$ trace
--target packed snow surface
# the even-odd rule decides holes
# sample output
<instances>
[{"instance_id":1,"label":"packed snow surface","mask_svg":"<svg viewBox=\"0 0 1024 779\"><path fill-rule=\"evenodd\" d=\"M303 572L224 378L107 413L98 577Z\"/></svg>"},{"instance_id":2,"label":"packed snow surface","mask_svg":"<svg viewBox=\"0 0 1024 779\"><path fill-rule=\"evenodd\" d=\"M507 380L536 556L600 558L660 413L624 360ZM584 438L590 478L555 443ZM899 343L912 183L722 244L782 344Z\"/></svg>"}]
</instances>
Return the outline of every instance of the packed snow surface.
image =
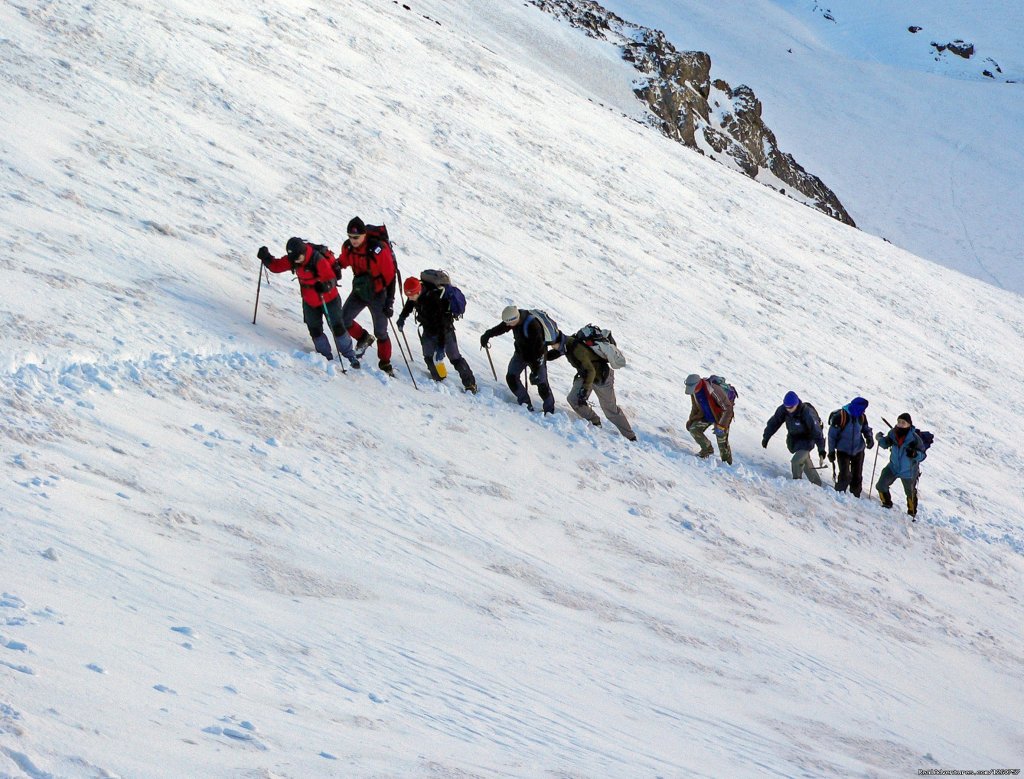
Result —
<instances>
[{"instance_id":1,"label":"packed snow surface","mask_svg":"<svg viewBox=\"0 0 1024 779\"><path fill-rule=\"evenodd\" d=\"M628 115L630 69L608 48L529 6L496 0L389 2L29 3L1 6L4 111L0 117L0 381L0 777L456 777L907 776L919 769L1020 768L1022 677L1024 322L1019 296L943 268L782 197L666 139ZM283 274L258 283L256 249L298 235L338 247L352 215L388 223L405 273L443 265L470 300L459 338L482 388L478 396L429 382L411 329L415 390L396 350L397 379L385 379L369 353L362 370L343 374L311 351L294 280ZM762 451L762 425L790 388L825 414L861 394L876 430L905 410L937 437L924 466L918 522L896 509L792 480L781 433ZM592 321L612 329L629 360L615 386L640 439L635 444L566 413L571 367L551 364L558 413L546 418L517 408L502 379L512 339L492 341L497 381L476 341L510 303L547 309L568 332ZM681 379L691 372L723 374L739 388L733 467L694 458Z\"/></svg>"}]
</instances>

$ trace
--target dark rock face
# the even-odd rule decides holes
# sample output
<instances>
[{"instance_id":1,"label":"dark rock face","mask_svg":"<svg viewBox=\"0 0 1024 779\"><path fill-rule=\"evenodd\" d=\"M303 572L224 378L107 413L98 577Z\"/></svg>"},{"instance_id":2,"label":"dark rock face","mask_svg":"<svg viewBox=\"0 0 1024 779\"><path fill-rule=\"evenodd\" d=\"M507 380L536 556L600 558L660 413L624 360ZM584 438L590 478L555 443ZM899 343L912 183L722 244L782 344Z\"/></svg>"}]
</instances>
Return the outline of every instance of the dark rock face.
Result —
<instances>
[{"instance_id":1,"label":"dark rock face","mask_svg":"<svg viewBox=\"0 0 1024 779\"><path fill-rule=\"evenodd\" d=\"M627 22L592 0L529 0L532 4L585 31L590 36L620 46L624 59L632 64L639 73L633 90L653 114L652 121L665 135L736 169L768 186L803 202L851 226L855 223L835 194L817 177L807 172L791 155L780 150L775 135L762 121L760 101L749 87L742 85L733 88L721 79L711 80L711 58L707 53L698 51L677 51L661 32Z\"/></svg>"},{"instance_id":2,"label":"dark rock face","mask_svg":"<svg viewBox=\"0 0 1024 779\"><path fill-rule=\"evenodd\" d=\"M975 48L973 43L968 43L962 40L957 40L944 44L940 44L932 41L931 45L940 54L947 50L965 59L968 59L975 54Z\"/></svg>"}]
</instances>

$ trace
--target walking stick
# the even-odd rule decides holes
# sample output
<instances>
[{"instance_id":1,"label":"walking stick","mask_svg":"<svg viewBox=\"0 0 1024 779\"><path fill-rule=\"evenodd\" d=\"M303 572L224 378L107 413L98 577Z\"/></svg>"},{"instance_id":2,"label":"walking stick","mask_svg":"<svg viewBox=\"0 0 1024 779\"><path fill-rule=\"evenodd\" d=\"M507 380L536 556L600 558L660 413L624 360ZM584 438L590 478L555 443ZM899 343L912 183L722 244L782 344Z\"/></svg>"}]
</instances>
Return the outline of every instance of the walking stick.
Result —
<instances>
[{"instance_id":1,"label":"walking stick","mask_svg":"<svg viewBox=\"0 0 1024 779\"><path fill-rule=\"evenodd\" d=\"M871 488L874 489L874 480L875 470L877 466L877 462L879 453L881 448L876 440L876 454L874 460L874 462L871 479ZM892 427L883 416L882 421L891 431Z\"/></svg>"},{"instance_id":2,"label":"walking stick","mask_svg":"<svg viewBox=\"0 0 1024 779\"><path fill-rule=\"evenodd\" d=\"M413 375L409 361L403 348L401 341L397 338L393 339L398 343L399 349L402 355L411 379L415 389L418 390L418 386ZM389 317L388 322L393 334L396 329L391 319Z\"/></svg>"},{"instance_id":3,"label":"walking stick","mask_svg":"<svg viewBox=\"0 0 1024 779\"><path fill-rule=\"evenodd\" d=\"M268 285L269 283L269 273L265 265L261 261L260 270L258 273L258 282L256 300L254 308L253 324L256 324L256 321L258 309L258 305L262 280L264 273L267 273L268 277Z\"/></svg>"},{"instance_id":4,"label":"walking stick","mask_svg":"<svg viewBox=\"0 0 1024 779\"><path fill-rule=\"evenodd\" d=\"M324 315L333 339L334 336L333 325L322 293L318 293ZM342 356L339 351L338 358L338 364L341 368L343 374L347 374L347 370L342 362L343 354ZM337 349L337 344L335 341L335 346Z\"/></svg>"},{"instance_id":5,"label":"walking stick","mask_svg":"<svg viewBox=\"0 0 1024 779\"><path fill-rule=\"evenodd\" d=\"M494 380L497 381L497 377L492 358L491 357L489 345L484 347L486 352L488 360L492 371L492 375L494 376Z\"/></svg>"}]
</instances>

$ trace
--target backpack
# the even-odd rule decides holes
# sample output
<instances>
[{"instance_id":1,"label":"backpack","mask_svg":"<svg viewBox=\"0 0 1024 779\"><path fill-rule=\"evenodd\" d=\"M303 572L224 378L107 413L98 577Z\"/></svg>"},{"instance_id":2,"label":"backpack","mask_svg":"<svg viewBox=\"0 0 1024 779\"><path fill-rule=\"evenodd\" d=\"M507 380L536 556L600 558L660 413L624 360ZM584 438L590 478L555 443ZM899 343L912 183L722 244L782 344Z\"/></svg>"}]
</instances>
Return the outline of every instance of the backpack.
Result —
<instances>
[{"instance_id":1,"label":"backpack","mask_svg":"<svg viewBox=\"0 0 1024 779\"><path fill-rule=\"evenodd\" d=\"M564 337L560 331L557 324L545 311L537 309L529 310L529 312L523 324L524 333L526 331L531 321L534 320L540 322L544 333L544 341L546 345L560 344Z\"/></svg>"},{"instance_id":2,"label":"backpack","mask_svg":"<svg viewBox=\"0 0 1024 779\"><path fill-rule=\"evenodd\" d=\"M819 432L823 430L823 429L820 417L815 407L811 403L804 402L803 404L810 412L813 420L816 422Z\"/></svg>"},{"instance_id":3,"label":"backpack","mask_svg":"<svg viewBox=\"0 0 1024 779\"><path fill-rule=\"evenodd\" d=\"M604 329L592 324L588 324L575 333L575 338L583 343L588 347L599 357L607 362L610 368L619 369L626 366L626 359L614 340L610 330Z\"/></svg>"},{"instance_id":4,"label":"backpack","mask_svg":"<svg viewBox=\"0 0 1024 779\"><path fill-rule=\"evenodd\" d=\"M431 284L442 289L442 296L447 302L453 319L459 319L464 315L466 308L466 299L463 292L457 287L451 284L450 277L446 271L435 269L426 269L420 273L420 280L424 283Z\"/></svg>"},{"instance_id":5,"label":"backpack","mask_svg":"<svg viewBox=\"0 0 1024 779\"><path fill-rule=\"evenodd\" d=\"M342 270L339 259L335 255L327 246L321 245L311 244L313 249L313 261L319 261L317 254L323 255L330 263L336 280L340 280L342 275Z\"/></svg>"},{"instance_id":6,"label":"backpack","mask_svg":"<svg viewBox=\"0 0 1024 779\"><path fill-rule=\"evenodd\" d=\"M712 375L708 377L707 381L720 387L724 390L730 402L734 403L738 397L738 391L721 376Z\"/></svg>"},{"instance_id":7,"label":"backpack","mask_svg":"<svg viewBox=\"0 0 1024 779\"><path fill-rule=\"evenodd\" d=\"M934 434L928 431L918 430L917 432L922 442L923 445L920 450L926 452L934 442Z\"/></svg>"},{"instance_id":8,"label":"backpack","mask_svg":"<svg viewBox=\"0 0 1024 779\"><path fill-rule=\"evenodd\" d=\"M385 225L371 225L367 224L365 228L368 241L387 244L391 249L391 244L388 231Z\"/></svg>"}]
</instances>

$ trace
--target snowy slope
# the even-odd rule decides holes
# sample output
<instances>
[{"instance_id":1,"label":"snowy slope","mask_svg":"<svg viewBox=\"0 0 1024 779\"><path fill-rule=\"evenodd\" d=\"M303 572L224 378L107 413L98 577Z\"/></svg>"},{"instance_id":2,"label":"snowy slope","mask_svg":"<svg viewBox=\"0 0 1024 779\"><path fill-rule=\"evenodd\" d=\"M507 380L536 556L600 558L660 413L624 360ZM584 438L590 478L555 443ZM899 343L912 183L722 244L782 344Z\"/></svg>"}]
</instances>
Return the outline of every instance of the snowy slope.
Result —
<instances>
[{"instance_id":1,"label":"snowy slope","mask_svg":"<svg viewBox=\"0 0 1024 779\"><path fill-rule=\"evenodd\" d=\"M749 85L763 102L765 122L777 133L781 145L833 189L860 227L920 255L1005 289L1024 293L1024 158L1019 141L1024 130L1024 32L1024 5L1012 0L912 2L908 0L849 0L837 4L810 0L723 0L714 4L681 0L608 0L603 5L633 22L663 30L676 47L710 52L713 77ZM959 39L975 44L976 54L969 59L935 51L930 42L946 43ZM996 78L981 75L987 68Z\"/></svg>"},{"instance_id":2,"label":"snowy slope","mask_svg":"<svg viewBox=\"0 0 1024 779\"><path fill-rule=\"evenodd\" d=\"M1022 694L1022 385L1020 297L945 270L776 195L658 136L616 111L628 73L610 52L531 8L495 2L220 4L216 10L184 0L162 7L52 3L0 9L5 36L0 188L2 350L0 596L0 777L422 777L906 775L918 768L1013 767L1022 747L1016 710ZM256 247L300 234L337 245L352 214L389 223L406 271L444 264L471 299L460 339L484 389L476 396L402 376L390 382L373 368L341 376L310 353L292 280L264 282L255 327ZM825 411L863 393L873 422L908 410L939 438L925 465L919 521L790 478L780 438L760 449L762 423L790 387ZM510 301L548 309L569 330L592 320L613 328L631 363L618 377L619 396L641 437L634 445L565 414L570 368L552 365L560 412L548 419L521 413L474 343ZM680 377L693 370L726 374L740 389L733 469L692 457ZM844 316L822 315L818 299L839 289ZM509 338L493 342L499 373L512 348Z\"/></svg>"}]
</instances>

